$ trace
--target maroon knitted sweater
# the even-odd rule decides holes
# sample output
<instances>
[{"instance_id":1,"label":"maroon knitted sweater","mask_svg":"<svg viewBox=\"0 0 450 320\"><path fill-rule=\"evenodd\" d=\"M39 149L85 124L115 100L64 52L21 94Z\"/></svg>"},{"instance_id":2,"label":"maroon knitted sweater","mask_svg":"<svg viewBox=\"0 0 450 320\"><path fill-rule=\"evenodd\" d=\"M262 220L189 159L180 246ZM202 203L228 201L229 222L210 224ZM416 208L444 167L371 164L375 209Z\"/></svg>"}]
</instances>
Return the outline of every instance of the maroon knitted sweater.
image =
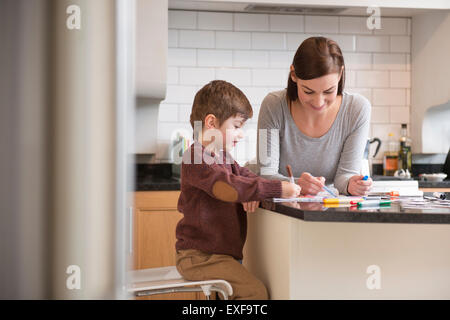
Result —
<instances>
[{"instance_id":1,"label":"maroon knitted sweater","mask_svg":"<svg viewBox=\"0 0 450 320\"><path fill-rule=\"evenodd\" d=\"M181 192L178 203L178 211L185 214L176 227L176 250L195 249L208 253L230 255L237 259L243 259L242 250L245 242L247 230L247 220L246 215L241 202L256 201L281 196L281 181L264 179L254 174L249 170L238 165L228 153L215 154L209 153L200 143L196 142L184 153L181 169Z\"/></svg>"}]
</instances>

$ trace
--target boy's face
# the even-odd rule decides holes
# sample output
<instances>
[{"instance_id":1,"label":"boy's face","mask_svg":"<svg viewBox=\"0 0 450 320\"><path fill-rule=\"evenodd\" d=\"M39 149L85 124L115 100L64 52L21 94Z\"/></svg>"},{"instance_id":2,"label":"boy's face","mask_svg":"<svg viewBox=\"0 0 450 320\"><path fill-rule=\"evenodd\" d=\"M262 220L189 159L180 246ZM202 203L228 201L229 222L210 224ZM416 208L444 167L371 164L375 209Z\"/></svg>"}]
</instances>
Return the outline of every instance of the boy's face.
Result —
<instances>
[{"instance_id":1,"label":"boy's face","mask_svg":"<svg viewBox=\"0 0 450 320\"><path fill-rule=\"evenodd\" d=\"M244 134L243 127L245 123L246 119L240 115L236 115L231 117L226 120L219 127L218 122L216 118L214 129L220 131L222 139L218 139L218 137L215 137L215 148L220 149L226 150L228 151L235 147L238 142L244 138Z\"/></svg>"}]
</instances>

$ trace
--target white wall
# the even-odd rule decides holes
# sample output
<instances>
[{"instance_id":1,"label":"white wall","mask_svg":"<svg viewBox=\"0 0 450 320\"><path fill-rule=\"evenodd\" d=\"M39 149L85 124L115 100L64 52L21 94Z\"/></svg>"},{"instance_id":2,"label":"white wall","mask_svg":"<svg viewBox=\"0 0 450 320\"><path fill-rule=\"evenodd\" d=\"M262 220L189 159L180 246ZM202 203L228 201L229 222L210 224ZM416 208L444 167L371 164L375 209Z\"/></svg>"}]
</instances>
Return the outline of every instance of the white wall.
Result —
<instances>
[{"instance_id":1,"label":"white wall","mask_svg":"<svg viewBox=\"0 0 450 320\"><path fill-rule=\"evenodd\" d=\"M449 57L450 47L450 13L444 12L429 14L423 14L413 17L413 27L412 29L414 40L412 47L412 65L413 69L412 78L412 87L414 88L412 96L412 103L414 110L412 114L412 128L413 148L419 152L428 153L447 153L450 145L449 116L449 106L447 106L447 113L443 110L436 112L434 116L430 117L430 121L425 121L426 126L423 126L423 121L428 108L450 103L450 83L449 79L450 69Z\"/></svg>"},{"instance_id":2,"label":"white wall","mask_svg":"<svg viewBox=\"0 0 450 320\"><path fill-rule=\"evenodd\" d=\"M189 117L194 95L203 85L214 79L227 80L240 88L248 97L254 109L254 117L245 125L247 129L256 130L259 107L262 100L269 92L286 87L289 66L296 50L302 41L311 36L321 35L329 37L337 41L343 51L347 69L346 91L364 94L373 104L371 135L386 140L389 132L394 132L399 138L401 123L410 123L410 97L411 75L410 68L411 18L382 18L382 29L373 31L366 29L366 17L354 17L254 14L183 11L169 10L169 30L168 85L166 99L160 104L158 124L158 144L163 145L175 130L182 128L191 131ZM245 150L243 143L237 146L235 157L242 164L256 155L256 144L254 143ZM381 159L382 149L377 158Z\"/></svg>"}]
</instances>

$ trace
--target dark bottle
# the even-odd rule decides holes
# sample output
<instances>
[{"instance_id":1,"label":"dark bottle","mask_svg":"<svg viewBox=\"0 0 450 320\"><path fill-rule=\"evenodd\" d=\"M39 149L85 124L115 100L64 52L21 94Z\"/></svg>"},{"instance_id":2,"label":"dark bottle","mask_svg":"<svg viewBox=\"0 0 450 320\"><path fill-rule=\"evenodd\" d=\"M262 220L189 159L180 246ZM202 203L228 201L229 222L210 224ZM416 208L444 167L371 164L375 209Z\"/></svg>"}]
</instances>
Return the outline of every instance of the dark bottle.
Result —
<instances>
[{"instance_id":1,"label":"dark bottle","mask_svg":"<svg viewBox=\"0 0 450 320\"><path fill-rule=\"evenodd\" d=\"M402 124L400 141L399 158L399 169L404 169L405 171L408 170L411 174L412 161L411 140L408 135L407 132L407 124Z\"/></svg>"}]
</instances>

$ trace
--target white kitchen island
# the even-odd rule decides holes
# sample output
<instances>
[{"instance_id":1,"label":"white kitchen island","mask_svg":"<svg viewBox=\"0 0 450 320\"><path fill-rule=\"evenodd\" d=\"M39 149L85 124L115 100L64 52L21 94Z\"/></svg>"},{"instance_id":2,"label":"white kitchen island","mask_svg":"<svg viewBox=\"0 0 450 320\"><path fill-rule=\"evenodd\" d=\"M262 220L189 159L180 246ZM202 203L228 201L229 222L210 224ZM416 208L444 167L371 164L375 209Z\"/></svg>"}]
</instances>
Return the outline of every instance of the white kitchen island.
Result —
<instances>
[{"instance_id":1,"label":"white kitchen island","mask_svg":"<svg viewBox=\"0 0 450 320\"><path fill-rule=\"evenodd\" d=\"M244 250L244 265L266 285L271 299L450 299L450 210L444 209L438 212L406 211L397 207L368 211L356 211L345 208L333 209L303 208L297 203L276 204L271 202L264 202L263 206L271 210L260 208L255 212L248 214L248 229L247 240Z\"/></svg>"}]
</instances>

